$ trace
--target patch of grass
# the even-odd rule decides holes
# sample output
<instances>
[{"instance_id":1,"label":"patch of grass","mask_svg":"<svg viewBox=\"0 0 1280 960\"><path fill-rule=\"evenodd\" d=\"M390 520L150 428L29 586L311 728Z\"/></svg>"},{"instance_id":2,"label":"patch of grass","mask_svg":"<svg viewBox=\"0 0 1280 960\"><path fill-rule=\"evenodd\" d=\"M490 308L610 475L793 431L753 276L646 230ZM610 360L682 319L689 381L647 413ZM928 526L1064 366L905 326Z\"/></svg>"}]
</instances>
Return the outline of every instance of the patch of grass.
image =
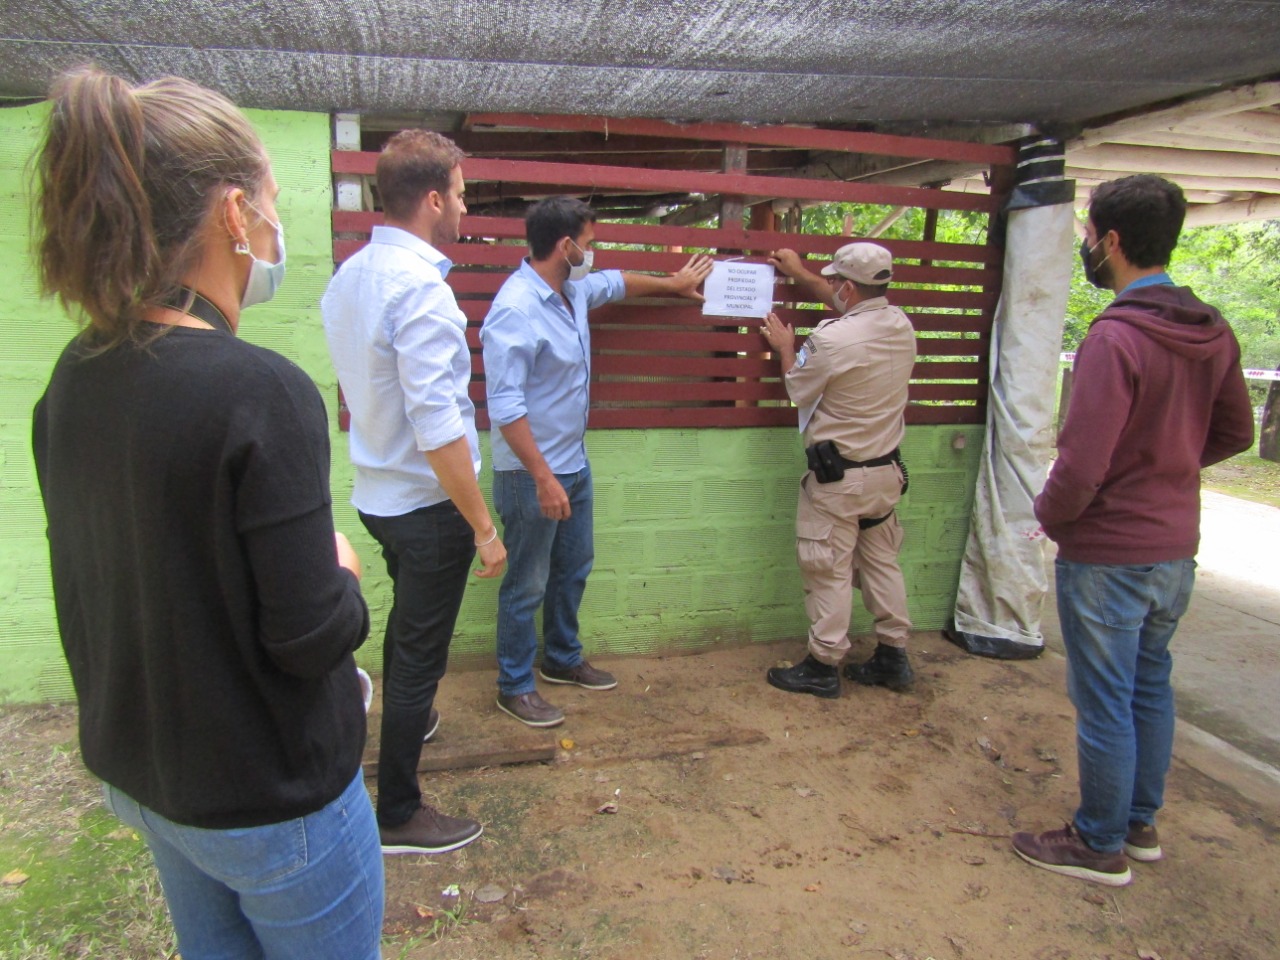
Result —
<instances>
[{"instance_id":1,"label":"patch of grass","mask_svg":"<svg viewBox=\"0 0 1280 960\"><path fill-rule=\"evenodd\" d=\"M1206 468L1202 473L1202 487L1215 492L1275 507L1280 507L1280 463L1261 459L1255 451L1238 455L1222 463Z\"/></svg>"},{"instance_id":2,"label":"patch of grass","mask_svg":"<svg viewBox=\"0 0 1280 960\"><path fill-rule=\"evenodd\" d=\"M56 960L85 957L152 958L171 956L174 948L171 928L150 853L139 837L99 806L82 811L62 807L58 820L42 825L17 821L0 834L0 872L19 869L29 877L20 887L4 889L0 904L0 958L16 960ZM5 797L5 807L11 809L12 797Z\"/></svg>"}]
</instances>

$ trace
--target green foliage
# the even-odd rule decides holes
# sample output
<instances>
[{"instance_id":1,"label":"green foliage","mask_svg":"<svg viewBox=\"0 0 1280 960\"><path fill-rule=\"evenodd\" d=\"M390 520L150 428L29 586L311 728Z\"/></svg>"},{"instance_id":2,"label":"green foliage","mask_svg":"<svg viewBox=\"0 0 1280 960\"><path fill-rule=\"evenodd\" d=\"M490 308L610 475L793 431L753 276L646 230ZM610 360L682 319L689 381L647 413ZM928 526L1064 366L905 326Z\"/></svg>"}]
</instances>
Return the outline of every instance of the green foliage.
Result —
<instances>
[{"instance_id":1,"label":"green foliage","mask_svg":"<svg viewBox=\"0 0 1280 960\"><path fill-rule=\"evenodd\" d=\"M802 233L839 235L844 232L846 217L850 221L852 237L864 237L894 211L894 206L844 203L818 205L804 209L802 215ZM975 211L940 211L936 231L936 238L939 242L981 244L987 241L987 214ZM925 212L922 208L910 208L879 235L884 239L920 240L924 238Z\"/></svg>"},{"instance_id":2,"label":"green foliage","mask_svg":"<svg viewBox=\"0 0 1280 960\"><path fill-rule=\"evenodd\" d=\"M1232 326L1241 345L1243 363L1246 367L1274 369L1280 364L1280 278L1274 267L1280 256L1280 220L1187 229L1183 234L1168 269L1176 283L1190 287L1206 302L1217 307ZM1097 290L1084 279L1082 266L1075 260L1064 335L1064 350L1073 350L1083 338L1092 320L1113 297L1110 291Z\"/></svg>"}]
</instances>

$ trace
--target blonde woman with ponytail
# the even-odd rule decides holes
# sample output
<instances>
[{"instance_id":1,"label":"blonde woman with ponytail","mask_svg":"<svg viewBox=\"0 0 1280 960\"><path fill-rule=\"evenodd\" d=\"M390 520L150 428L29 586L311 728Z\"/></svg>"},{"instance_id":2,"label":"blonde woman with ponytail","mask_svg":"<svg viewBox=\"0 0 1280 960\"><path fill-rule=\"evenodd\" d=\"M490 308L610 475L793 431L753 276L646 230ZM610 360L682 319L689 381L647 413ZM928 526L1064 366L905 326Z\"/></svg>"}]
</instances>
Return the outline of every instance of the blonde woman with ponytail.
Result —
<instances>
[{"instance_id":1,"label":"blonde woman with ponytail","mask_svg":"<svg viewBox=\"0 0 1280 960\"><path fill-rule=\"evenodd\" d=\"M36 160L36 252L41 282L83 327L62 354L34 414L33 447L47 517L57 621L79 701L81 750L87 767L103 780L107 806L145 838L154 855L184 960L372 960L379 956L384 880L378 833L360 770L366 723L352 654L369 632L355 554L332 524L326 415L315 384L289 360L237 338L243 308L270 298L284 275L285 249L270 161L250 124L227 99L186 80L167 78L136 86L94 68L81 68L55 81L47 135Z\"/></svg>"}]
</instances>

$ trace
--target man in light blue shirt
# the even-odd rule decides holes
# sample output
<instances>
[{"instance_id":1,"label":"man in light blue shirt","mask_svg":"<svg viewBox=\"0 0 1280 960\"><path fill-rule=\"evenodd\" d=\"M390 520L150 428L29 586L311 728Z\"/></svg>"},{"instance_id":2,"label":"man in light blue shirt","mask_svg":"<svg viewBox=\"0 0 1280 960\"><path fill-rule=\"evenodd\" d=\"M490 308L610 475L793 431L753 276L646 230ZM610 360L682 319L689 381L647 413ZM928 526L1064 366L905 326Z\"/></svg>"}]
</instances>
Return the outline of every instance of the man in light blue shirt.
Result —
<instances>
[{"instance_id":1,"label":"man in light blue shirt","mask_svg":"<svg viewBox=\"0 0 1280 960\"><path fill-rule=\"evenodd\" d=\"M481 330L494 463L494 503L502 518L511 563L499 592L497 639L499 709L533 727L553 727L564 721L563 712L543 699L535 688L533 665L537 649L536 611L543 607L544 656L539 674L547 681L603 691L617 686L615 678L585 661L578 635L578 610L593 561L592 479L584 442L588 416L591 355L588 310L625 297L676 295L702 300L696 289L711 271L711 258L696 255L677 273L664 277L607 270L591 274L595 215L586 203L570 197L552 197L532 205L525 219L531 255L498 291Z\"/></svg>"},{"instance_id":2,"label":"man in light blue shirt","mask_svg":"<svg viewBox=\"0 0 1280 960\"><path fill-rule=\"evenodd\" d=\"M452 264L437 247L457 242L465 208L461 150L445 137L431 131L408 130L390 139L379 158L376 177L386 225L375 227L369 244L345 262L333 278L320 304L330 351L351 416L350 451L356 472L352 501L363 523L380 545L393 586L393 601L383 642L383 693L377 809L383 853L435 853L456 849L479 837L483 828L473 820L446 816L423 802L417 772L423 741L431 737L440 719L433 705L472 562L478 552L482 565L477 577L500 577L507 555L477 482L480 460L473 406L468 395L471 359L465 336L466 320L444 278Z\"/></svg>"}]
</instances>

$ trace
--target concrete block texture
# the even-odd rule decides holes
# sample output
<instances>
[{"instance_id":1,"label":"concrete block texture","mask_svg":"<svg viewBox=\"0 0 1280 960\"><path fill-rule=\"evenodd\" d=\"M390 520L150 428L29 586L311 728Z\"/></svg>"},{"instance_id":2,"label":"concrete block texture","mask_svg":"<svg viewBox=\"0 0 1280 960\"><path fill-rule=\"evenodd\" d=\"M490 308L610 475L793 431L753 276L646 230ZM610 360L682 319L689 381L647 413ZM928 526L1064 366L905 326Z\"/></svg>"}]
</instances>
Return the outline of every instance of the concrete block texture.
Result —
<instances>
[{"instance_id":1,"label":"concrete block texture","mask_svg":"<svg viewBox=\"0 0 1280 960\"><path fill-rule=\"evenodd\" d=\"M587 441L596 487L596 564L581 611L582 640L589 654L652 654L805 635L807 626L794 554L793 529L797 485L805 467L799 436L793 428L588 431ZM0 110L0 258L7 280L0 295L0 703L71 699L74 695L59 645L50 590L43 515L30 458L30 414L59 352L77 329L54 302L40 299L28 250L26 181L10 165L24 162L37 141L47 106ZM390 591L381 556L348 503L352 478L345 435L336 430L337 387L323 337L317 304L332 271L329 118L322 114L250 110L273 160L289 257L288 275L276 300L246 312L241 335L295 360L318 383L333 425L332 483L335 525L352 539L364 561L364 588L372 613L372 634L356 657L365 668L378 671ZM910 427L902 449L912 472L911 490L899 509L907 533L903 555L916 629L938 629L950 614L962 556L982 435L982 427ZM472 579L467 591L454 640L454 663L493 663L498 583ZM485 464L480 485L492 503L488 437L481 435ZM868 618L855 599L855 631L868 630Z\"/></svg>"}]
</instances>

